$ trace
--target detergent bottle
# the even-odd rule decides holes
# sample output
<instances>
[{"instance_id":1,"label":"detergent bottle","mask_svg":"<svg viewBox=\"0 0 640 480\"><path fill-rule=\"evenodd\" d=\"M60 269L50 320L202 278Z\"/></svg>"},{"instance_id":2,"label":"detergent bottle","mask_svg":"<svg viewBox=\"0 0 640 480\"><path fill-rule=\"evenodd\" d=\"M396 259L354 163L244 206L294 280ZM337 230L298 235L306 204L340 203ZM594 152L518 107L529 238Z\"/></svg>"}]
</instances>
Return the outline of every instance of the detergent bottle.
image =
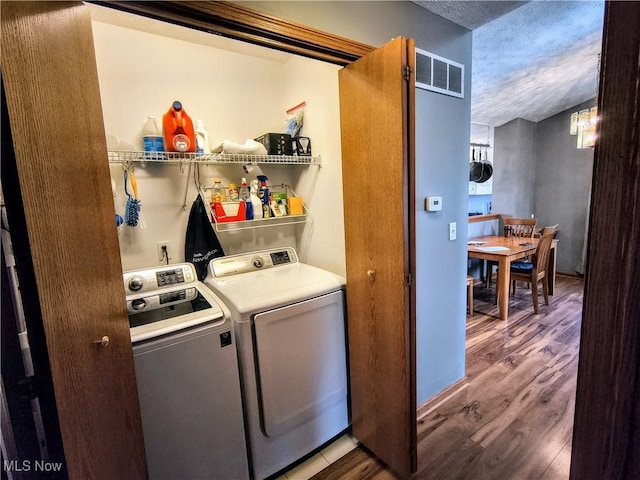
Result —
<instances>
[{"instance_id":1,"label":"detergent bottle","mask_svg":"<svg viewBox=\"0 0 640 480\"><path fill-rule=\"evenodd\" d=\"M148 116L147 122L143 125L142 133L144 149L145 152L161 152L164 150L163 139L162 135L157 125L156 118L153 116Z\"/></svg>"},{"instance_id":2,"label":"detergent bottle","mask_svg":"<svg viewBox=\"0 0 640 480\"><path fill-rule=\"evenodd\" d=\"M166 152L196 152L196 143L193 123L191 119L184 109L180 101L174 101L170 109L163 117L163 134Z\"/></svg>"},{"instance_id":3,"label":"detergent bottle","mask_svg":"<svg viewBox=\"0 0 640 480\"><path fill-rule=\"evenodd\" d=\"M261 186L259 191L258 196L261 202L261 206L263 213L263 218L267 218L271 217L271 213L269 191L266 182L268 180L267 176L263 175L258 175L257 178L261 182Z\"/></svg>"},{"instance_id":4,"label":"detergent bottle","mask_svg":"<svg viewBox=\"0 0 640 480\"><path fill-rule=\"evenodd\" d=\"M196 153L203 154L210 154L211 152L209 142L209 138L208 133L204 126L204 122L200 119L196 120L195 129L196 149Z\"/></svg>"},{"instance_id":5,"label":"detergent bottle","mask_svg":"<svg viewBox=\"0 0 640 480\"><path fill-rule=\"evenodd\" d=\"M258 193L259 189L257 180L252 180L250 188L250 199L252 204L252 208L253 214L254 219L263 219L263 210L262 203L259 197L258 198Z\"/></svg>"}]
</instances>

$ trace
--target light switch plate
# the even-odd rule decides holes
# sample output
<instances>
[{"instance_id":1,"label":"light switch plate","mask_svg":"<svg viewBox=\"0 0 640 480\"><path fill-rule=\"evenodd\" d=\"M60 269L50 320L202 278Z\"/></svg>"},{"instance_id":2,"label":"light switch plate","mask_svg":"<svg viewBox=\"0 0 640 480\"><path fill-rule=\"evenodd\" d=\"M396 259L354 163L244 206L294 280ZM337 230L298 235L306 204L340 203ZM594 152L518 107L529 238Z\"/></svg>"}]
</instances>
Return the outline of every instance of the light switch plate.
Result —
<instances>
[{"instance_id":1,"label":"light switch plate","mask_svg":"<svg viewBox=\"0 0 640 480\"><path fill-rule=\"evenodd\" d=\"M449 240L451 241L456 240L457 236L457 226L456 222L450 222L449 225Z\"/></svg>"}]
</instances>

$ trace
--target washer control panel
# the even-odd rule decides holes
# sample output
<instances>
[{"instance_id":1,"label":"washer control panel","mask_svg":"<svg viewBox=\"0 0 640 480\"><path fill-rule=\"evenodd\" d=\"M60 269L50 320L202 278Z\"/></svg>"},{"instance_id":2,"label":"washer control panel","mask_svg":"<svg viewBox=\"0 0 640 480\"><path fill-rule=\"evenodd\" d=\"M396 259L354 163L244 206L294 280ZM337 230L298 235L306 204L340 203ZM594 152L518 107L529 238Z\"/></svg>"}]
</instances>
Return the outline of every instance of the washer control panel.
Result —
<instances>
[{"instance_id":1,"label":"washer control panel","mask_svg":"<svg viewBox=\"0 0 640 480\"><path fill-rule=\"evenodd\" d=\"M186 301L190 301L196 298L198 293L196 287L191 287L183 289L167 291L153 295L127 300L127 306L129 314L133 314L156 309L161 307L175 305Z\"/></svg>"},{"instance_id":2,"label":"washer control panel","mask_svg":"<svg viewBox=\"0 0 640 480\"><path fill-rule=\"evenodd\" d=\"M197 277L194 266L189 263L170 265L141 270L124 272L123 279L126 296L148 292L169 287L173 287L181 285L187 285L197 282Z\"/></svg>"},{"instance_id":3,"label":"washer control panel","mask_svg":"<svg viewBox=\"0 0 640 480\"><path fill-rule=\"evenodd\" d=\"M296 263L298 263L298 258L294 249L289 246L284 248L267 250L243 254L217 258L211 261L209 265L209 272L216 277L222 277L244 273Z\"/></svg>"}]
</instances>

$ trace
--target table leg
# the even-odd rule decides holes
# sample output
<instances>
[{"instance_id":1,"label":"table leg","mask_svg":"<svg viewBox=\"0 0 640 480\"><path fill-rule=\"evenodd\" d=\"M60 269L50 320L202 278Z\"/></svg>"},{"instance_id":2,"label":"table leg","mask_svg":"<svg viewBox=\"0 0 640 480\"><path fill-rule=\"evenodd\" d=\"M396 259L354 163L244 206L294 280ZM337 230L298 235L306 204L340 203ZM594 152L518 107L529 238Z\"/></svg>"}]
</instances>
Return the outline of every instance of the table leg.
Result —
<instances>
[{"instance_id":1,"label":"table leg","mask_svg":"<svg viewBox=\"0 0 640 480\"><path fill-rule=\"evenodd\" d=\"M557 247L554 241L551 247L550 252L547 279L548 291L549 295L554 295L555 280L556 274L557 252Z\"/></svg>"},{"instance_id":2,"label":"table leg","mask_svg":"<svg viewBox=\"0 0 640 480\"><path fill-rule=\"evenodd\" d=\"M508 316L509 294L510 266L510 259L506 257L501 257L499 260L499 266L497 288L497 294L500 316L501 320L507 320Z\"/></svg>"}]
</instances>

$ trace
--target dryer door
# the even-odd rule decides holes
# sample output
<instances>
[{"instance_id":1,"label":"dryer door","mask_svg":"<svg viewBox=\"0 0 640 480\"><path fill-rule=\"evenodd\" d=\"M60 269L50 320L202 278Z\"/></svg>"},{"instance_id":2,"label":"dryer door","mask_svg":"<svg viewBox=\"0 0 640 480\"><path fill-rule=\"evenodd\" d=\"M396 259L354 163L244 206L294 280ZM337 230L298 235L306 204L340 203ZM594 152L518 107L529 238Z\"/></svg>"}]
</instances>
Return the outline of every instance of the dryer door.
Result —
<instances>
[{"instance_id":1,"label":"dryer door","mask_svg":"<svg viewBox=\"0 0 640 480\"><path fill-rule=\"evenodd\" d=\"M255 315L254 320L258 382L260 399L262 428L267 436L274 437L310 420L317 420L320 429L335 430L335 435L348 426L345 327L343 292L339 291ZM344 414L337 419L334 412L341 402L344 407ZM326 412L329 418L322 418Z\"/></svg>"}]
</instances>

